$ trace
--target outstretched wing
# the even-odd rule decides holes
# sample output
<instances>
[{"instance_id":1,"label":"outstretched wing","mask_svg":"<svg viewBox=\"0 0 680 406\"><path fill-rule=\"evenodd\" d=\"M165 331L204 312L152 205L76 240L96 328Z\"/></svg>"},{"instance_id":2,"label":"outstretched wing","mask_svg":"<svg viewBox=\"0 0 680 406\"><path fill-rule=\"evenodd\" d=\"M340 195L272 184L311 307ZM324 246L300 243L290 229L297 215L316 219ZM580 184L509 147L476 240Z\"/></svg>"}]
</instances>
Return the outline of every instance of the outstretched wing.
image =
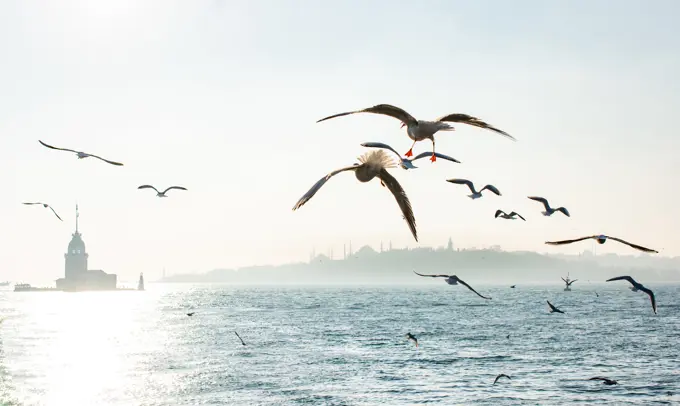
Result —
<instances>
[{"instance_id":1,"label":"outstretched wing","mask_svg":"<svg viewBox=\"0 0 680 406\"><path fill-rule=\"evenodd\" d=\"M22 204L27 205L44 205L44 203L38 202L22 202Z\"/></svg>"},{"instance_id":2,"label":"outstretched wing","mask_svg":"<svg viewBox=\"0 0 680 406\"><path fill-rule=\"evenodd\" d=\"M518 213L514 211L510 213L510 216L516 215L517 216L523 220L526 221L525 218Z\"/></svg>"},{"instance_id":3,"label":"outstretched wing","mask_svg":"<svg viewBox=\"0 0 680 406\"><path fill-rule=\"evenodd\" d=\"M458 277L458 282L465 286L470 290L476 294L480 297L484 299L491 300L491 298L490 297L486 297L480 294L469 285L465 282L459 278Z\"/></svg>"},{"instance_id":4,"label":"outstretched wing","mask_svg":"<svg viewBox=\"0 0 680 406\"><path fill-rule=\"evenodd\" d=\"M502 214L504 214L505 216L506 213L499 209L495 212L495 216L493 217L497 218Z\"/></svg>"},{"instance_id":5,"label":"outstretched wing","mask_svg":"<svg viewBox=\"0 0 680 406\"><path fill-rule=\"evenodd\" d=\"M499 196L501 196L501 193L495 186L491 185L486 185L480 190L480 194L483 190L488 190Z\"/></svg>"},{"instance_id":6,"label":"outstretched wing","mask_svg":"<svg viewBox=\"0 0 680 406\"><path fill-rule=\"evenodd\" d=\"M549 203L548 203L547 199L546 199L542 197L532 196L528 196L529 199L540 202L544 205L545 209L548 210L550 209Z\"/></svg>"},{"instance_id":7,"label":"outstretched wing","mask_svg":"<svg viewBox=\"0 0 680 406\"><path fill-rule=\"evenodd\" d=\"M458 184L467 185L471 191L473 193L477 192L475 191L473 183L471 181L464 179L459 179L453 178L455 179L448 179L447 182Z\"/></svg>"},{"instance_id":8,"label":"outstretched wing","mask_svg":"<svg viewBox=\"0 0 680 406\"><path fill-rule=\"evenodd\" d=\"M599 377L593 377L588 380L598 380L607 381L608 379L609 378Z\"/></svg>"},{"instance_id":9,"label":"outstretched wing","mask_svg":"<svg viewBox=\"0 0 680 406\"><path fill-rule=\"evenodd\" d=\"M396 199L404 218L407 222L410 230L415 240L418 242L415 218L412 209L411 204L404 190L398 182L387 170L383 168L378 175L378 176L384 183Z\"/></svg>"},{"instance_id":10,"label":"outstretched wing","mask_svg":"<svg viewBox=\"0 0 680 406\"><path fill-rule=\"evenodd\" d=\"M510 379L511 379L510 376L509 376L505 374L500 374L495 378L494 383L495 385L496 383L500 378L504 377Z\"/></svg>"},{"instance_id":11,"label":"outstretched wing","mask_svg":"<svg viewBox=\"0 0 680 406\"><path fill-rule=\"evenodd\" d=\"M395 106L387 104L380 104L365 109L341 113L329 116L318 120L317 123L334 118L359 113L370 113L386 115L395 118L408 125L417 123L417 119L416 119L404 110Z\"/></svg>"},{"instance_id":12,"label":"outstretched wing","mask_svg":"<svg viewBox=\"0 0 680 406\"><path fill-rule=\"evenodd\" d=\"M461 163L461 162L452 157L442 154L435 152L434 155L435 156L442 159L457 163ZM426 157L430 157L433 155L432 152L422 152L422 153L413 158L412 157L412 161Z\"/></svg>"},{"instance_id":13,"label":"outstretched wing","mask_svg":"<svg viewBox=\"0 0 680 406\"><path fill-rule=\"evenodd\" d=\"M658 253L658 251L627 242L627 241L614 237L608 237L609 239L614 240L627 245L635 249L645 252L654 253Z\"/></svg>"},{"instance_id":14,"label":"outstretched wing","mask_svg":"<svg viewBox=\"0 0 680 406\"><path fill-rule=\"evenodd\" d=\"M91 157L93 157L103 161L112 165L119 166L123 166L123 164L121 163L105 159L96 155L88 154Z\"/></svg>"},{"instance_id":15,"label":"outstretched wing","mask_svg":"<svg viewBox=\"0 0 680 406\"><path fill-rule=\"evenodd\" d=\"M55 216L61 221L63 221L62 219L51 206L48 205L48 206Z\"/></svg>"},{"instance_id":16,"label":"outstretched wing","mask_svg":"<svg viewBox=\"0 0 680 406\"><path fill-rule=\"evenodd\" d=\"M556 241L546 241L545 244L552 245L563 245L581 241L588 239L596 238L598 236L585 236L587 237L583 237L575 239Z\"/></svg>"},{"instance_id":17,"label":"outstretched wing","mask_svg":"<svg viewBox=\"0 0 680 406\"><path fill-rule=\"evenodd\" d=\"M164 194L168 191L174 189L180 190L184 190L186 191L187 189L181 186L171 186L167 188L161 193Z\"/></svg>"},{"instance_id":18,"label":"outstretched wing","mask_svg":"<svg viewBox=\"0 0 680 406\"><path fill-rule=\"evenodd\" d=\"M318 191L330 178L339 173L345 171L352 170L356 169L357 165L353 165L348 167L342 168L329 173L315 183L298 201L294 206L292 210L295 211L301 207L315 195Z\"/></svg>"},{"instance_id":19,"label":"outstretched wing","mask_svg":"<svg viewBox=\"0 0 680 406\"><path fill-rule=\"evenodd\" d=\"M154 186L150 185L142 185L137 188L139 189L146 189L150 188L157 192L158 193L160 193Z\"/></svg>"},{"instance_id":20,"label":"outstretched wing","mask_svg":"<svg viewBox=\"0 0 680 406\"><path fill-rule=\"evenodd\" d=\"M235 331L234 332L237 337L238 337L241 342L243 346L246 346L246 344L242 339L239 334Z\"/></svg>"},{"instance_id":21,"label":"outstretched wing","mask_svg":"<svg viewBox=\"0 0 680 406\"><path fill-rule=\"evenodd\" d=\"M614 277L607 280L606 281L606 282L613 281L621 280L625 280L629 282L634 286L639 285L632 277L628 276L620 276L618 277Z\"/></svg>"},{"instance_id":22,"label":"outstretched wing","mask_svg":"<svg viewBox=\"0 0 680 406\"><path fill-rule=\"evenodd\" d=\"M395 154L401 159L401 155L394 149L390 146L386 144L378 142L366 142L359 145L371 148L381 148L386 149L393 152Z\"/></svg>"},{"instance_id":23,"label":"outstretched wing","mask_svg":"<svg viewBox=\"0 0 680 406\"><path fill-rule=\"evenodd\" d=\"M641 286L637 289L641 290L647 294L650 298L651 303L654 313L657 314L657 307L655 297L653 291L643 286Z\"/></svg>"},{"instance_id":24,"label":"outstretched wing","mask_svg":"<svg viewBox=\"0 0 680 406\"><path fill-rule=\"evenodd\" d=\"M64 148L60 148L49 145L39 140L39 143L48 148L56 150L66 151L76 153L79 152L74 150Z\"/></svg>"},{"instance_id":25,"label":"outstretched wing","mask_svg":"<svg viewBox=\"0 0 680 406\"><path fill-rule=\"evenodd\" d=\"M427 277L443 277L447 278L451 275L435 275L425 274L421 274L417 272L413 271L416 274L420 276Z\"/></svg>"},{"instance_id":26,"label":"outstretched wing","mask_svg":"<svg viewBox=\"0 0 680 406\"><path fill-rule=\"evenodd\" d=\"M559 211L561 212L568 217L570 217L570 213L568 211L565 207L560 207L554 210Z\"/></svg>"},{"instance_id":27,"label":"outstretched wing","mask_svg":"<svg viewBox=\"0 0 680 406\"><path fill-rule=\"evenodd\" d=\"M512 136L504 131L494 127L483 121L475 117L465 114L457 113L453 113L455 114L450 114L437 119L437 121L442 121L462 123L480 128L487 129L495 132L505 136L515 141L517 140Z\"/></svg>"},{"instance_id":28,"label":"outstretched wing","mask_svg":"<svg viewBox=\"0 0 680 406\"><path fill-rule=\"evenodd\" d=\"M565 313L563 312L557 308L548 301L547 302L547 303L554 313L555 312L560 313Z\"/></svg>"}]
</instances>

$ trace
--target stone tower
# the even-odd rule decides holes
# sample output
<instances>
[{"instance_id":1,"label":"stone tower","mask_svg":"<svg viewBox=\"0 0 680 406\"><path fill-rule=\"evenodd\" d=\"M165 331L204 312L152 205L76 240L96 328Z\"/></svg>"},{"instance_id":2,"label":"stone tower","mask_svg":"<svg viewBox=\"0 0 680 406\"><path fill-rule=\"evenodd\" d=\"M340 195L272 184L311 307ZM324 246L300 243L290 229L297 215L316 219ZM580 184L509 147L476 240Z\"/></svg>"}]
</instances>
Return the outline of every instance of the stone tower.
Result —
<instances>
[{"instance_id":1,"label":"stone tower","mask_svg":"<svg viewBox=\"0 0 680 406\"><path fill-rule=\"evenodd\" d=\"M72 279L76 279L81 275L86 273L88 269L88 255L86 252L84 241L83 241L79 232L78 222L79 214L77 204L76 206L76 226L75 233L72 234L72 239L68 245L68 249L64 256L65 258L65 277L67 280Z\"/></svg>"}]
</instances>

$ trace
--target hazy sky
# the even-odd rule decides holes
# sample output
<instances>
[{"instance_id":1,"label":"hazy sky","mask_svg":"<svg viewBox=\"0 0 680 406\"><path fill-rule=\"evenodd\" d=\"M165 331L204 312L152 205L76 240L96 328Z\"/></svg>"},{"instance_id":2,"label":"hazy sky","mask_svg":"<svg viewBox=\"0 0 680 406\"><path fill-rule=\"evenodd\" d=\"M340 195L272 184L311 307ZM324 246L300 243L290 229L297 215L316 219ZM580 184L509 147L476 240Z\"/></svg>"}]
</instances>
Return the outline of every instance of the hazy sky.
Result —
<instances>
[{"instance_id":1,"label":"hazy sky","mask_svg":"<svg viewBox=\"0 0 680 406\"><path fill-rule=\"evenodd\" d=\"M391 241L395 247L443 245L450 236L458 247L501 245L503 249L575 253L593 246L590 242L563 248L545 246L542 242L603 232L659 249L666 256L680 255L677 176L680 172L680 143L675 121L680 107L680 25L680 3L673 1L420 1L398 6L394 1L162 1L117 0L84 2L79 0L43 1L12 0L0 2L0 173L5 186L0 203L0 279L35 281L63 276L63 256L74 228L74 205L81 205L81 229L90 257L90 268L117 273L121 279L134 279L141 270L155 279L166 266L168 273L200 272L214 268L306 260L313 246L320 253L333 246L337 255L350 239L354 247ZM350 172L336 176L300 211L290 211L297 199L326 172L355 162L365 141L384 141L404 153L411 143L395 119L366 113L315 124L319 117L382 103L394 104L425 120L457 111L475 115L513 134L518 142L464 124L437 136L437 148L464 163L420 161L416 171L391 170L412 200L421 242L414 241L391 194L376 181L361 185ZM445 183L449 177L465 177L481 185L492 182L504 194L471 201L466 188ZM54 145L83 150L126 163L122 168L41 147L38 139ZM536 193L570 209L572 216L542 217L542 206L525 198ZM187 186L164 199L136 187L144 183ZM521 212L528 222L494 220L496 208ZM46 210L19 204L35 200L50 202L65 220L62 224ZM609 242L597 252L631 253L628 248ZM431 149L424 141L415 147L416 153Z\"/></svg>"}]
</instances>

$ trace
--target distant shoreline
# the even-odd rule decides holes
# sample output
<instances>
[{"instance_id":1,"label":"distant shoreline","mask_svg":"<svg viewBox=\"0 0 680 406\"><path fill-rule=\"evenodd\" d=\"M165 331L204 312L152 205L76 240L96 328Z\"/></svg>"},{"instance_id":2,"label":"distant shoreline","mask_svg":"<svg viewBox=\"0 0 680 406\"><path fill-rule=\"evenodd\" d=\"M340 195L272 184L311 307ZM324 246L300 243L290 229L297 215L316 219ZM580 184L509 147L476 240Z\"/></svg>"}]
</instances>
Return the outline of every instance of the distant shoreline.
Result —
<instances>
[{"instance_id":1,"label":"distant shoreline","mask_svg":"<svg viewBox=\"0 0 680 406\"><path fill-rule=\"evenodd\" d=\"M497 285L514 284L552 284L561 282L560 277L569 274L572 279L579 279L578 283L603 282L610 277L632 273L648 283L680 283L680 258L656 257L650 255L620 256L612 254L596 256L586 252L580 255L563 255L541 254L534 252L507 252L499 250L463 250L423 248L395 250L377 252L370 247L366 246L342 259L333 260L324 255L315 256L305 263L297 263L274 266L254 266L235 269L217 269L204 273L173 275L156 281L170 283L224 283L238 285L373 285L418 285L432 283L432 279L419 277L413 274L413 270L423 273L436 274L455 274L467 281Z\"/></svg>"}]
</instances>

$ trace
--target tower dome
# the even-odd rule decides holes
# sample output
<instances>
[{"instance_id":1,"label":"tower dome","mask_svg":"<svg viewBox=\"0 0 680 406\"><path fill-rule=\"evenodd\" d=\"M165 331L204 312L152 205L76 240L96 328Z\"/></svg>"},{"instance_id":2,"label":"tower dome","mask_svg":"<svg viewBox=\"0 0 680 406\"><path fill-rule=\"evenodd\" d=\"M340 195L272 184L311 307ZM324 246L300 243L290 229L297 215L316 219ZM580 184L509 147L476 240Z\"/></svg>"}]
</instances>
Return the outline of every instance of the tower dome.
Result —
<instances>
[{"instance_id":1,"label":"tower dome","mask_svg":"<svg viewBox=\"0 0 680 406\"><path fill-rule=\"evenodd\" d=\"M67 253L74 254L82 254L86 252L84 242L81 237L80 233L76 231L76 233L72 234L72 238L68 245Z\"/></svg>"}]
</instances>

